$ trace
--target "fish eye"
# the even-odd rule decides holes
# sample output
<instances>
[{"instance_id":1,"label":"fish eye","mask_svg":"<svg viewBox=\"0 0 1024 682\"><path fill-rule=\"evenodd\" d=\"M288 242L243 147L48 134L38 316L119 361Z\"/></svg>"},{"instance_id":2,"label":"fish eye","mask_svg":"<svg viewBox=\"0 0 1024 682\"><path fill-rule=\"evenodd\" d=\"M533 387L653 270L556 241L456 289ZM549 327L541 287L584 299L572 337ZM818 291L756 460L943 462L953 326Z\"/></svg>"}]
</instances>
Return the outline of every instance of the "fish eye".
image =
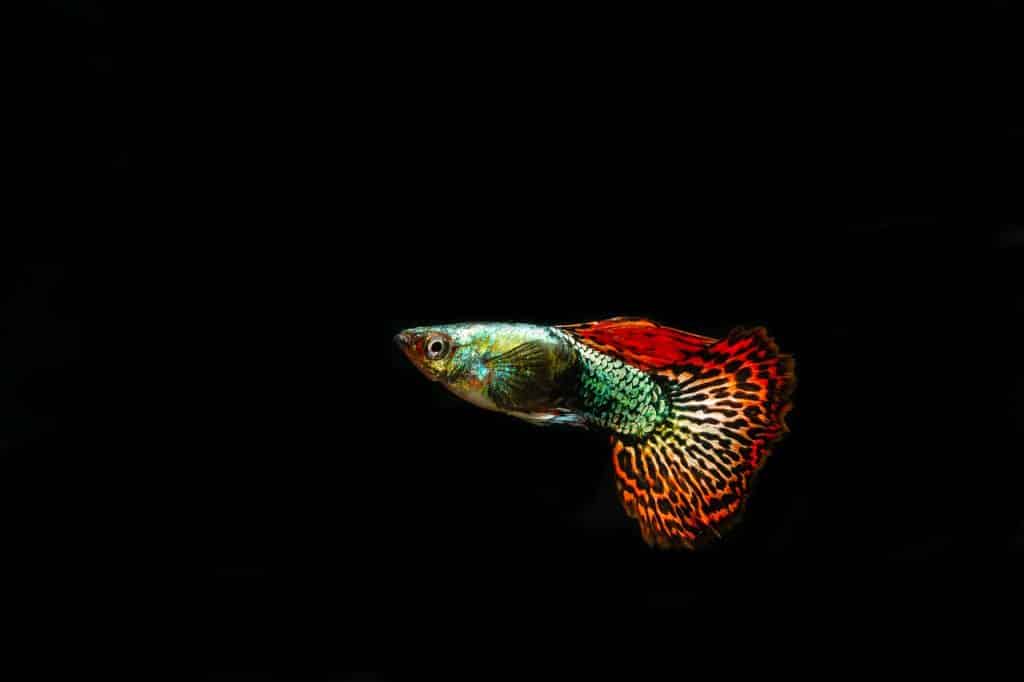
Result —
<instances>
[{"instance_id":1,"label":"fish eye","mask_svg":"<svg viewBox=\"0 0 1024 682\"><path fill-rule=\"evenodd\" d=\"M445 337L438 335L433 335L427 339L425 346L427 358L434 360L441 358L447 354L449 347L449 343Z\"/></svg>"}]
</instances>

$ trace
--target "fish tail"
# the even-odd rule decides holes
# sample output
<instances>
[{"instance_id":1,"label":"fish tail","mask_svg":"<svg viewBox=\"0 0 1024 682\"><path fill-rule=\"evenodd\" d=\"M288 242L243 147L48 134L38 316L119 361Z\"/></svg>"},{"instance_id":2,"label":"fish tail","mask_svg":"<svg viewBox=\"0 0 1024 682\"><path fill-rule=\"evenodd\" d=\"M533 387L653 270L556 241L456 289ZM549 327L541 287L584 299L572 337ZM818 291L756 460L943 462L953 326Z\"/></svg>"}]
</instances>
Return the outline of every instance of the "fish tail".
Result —
<instances>
[{"instance_id":1,"label":"fish tail","mask_svg":"<svg viewBox=\"0 0 1024 682\"><path fill-rule=\"evenodd\" d=\"M756 475L775 444L788 430L784 419L792 406L791 398L795 385L794 359L782 353L763 327L734 330L726 337L687 355L679 364L651 368L649 374L664 388L669 400L669 413L659 426L643 437L612 436L613 458L620 499L627 513L638 521L644 538L650 546L694 548L721 534L738 520Z\"/></svg>"}]
</instances>

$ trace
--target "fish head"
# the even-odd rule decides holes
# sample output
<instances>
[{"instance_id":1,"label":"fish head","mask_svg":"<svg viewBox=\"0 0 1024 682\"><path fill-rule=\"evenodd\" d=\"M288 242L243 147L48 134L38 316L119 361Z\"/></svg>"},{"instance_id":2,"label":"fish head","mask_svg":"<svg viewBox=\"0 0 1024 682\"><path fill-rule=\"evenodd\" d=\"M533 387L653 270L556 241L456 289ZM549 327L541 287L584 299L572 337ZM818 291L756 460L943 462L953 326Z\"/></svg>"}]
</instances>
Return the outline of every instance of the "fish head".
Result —
<instances>
[{"instance_id":1,"label":"fish head","mask_svg":"<svg viewBox=\"0 0 1024 682\"><path fill-rule=\"evenodd\" d=\"M494 410L499 409L487 393L493 379L493 374L487 366L486 359L492 349L493 337L486 334L480 325L464 324L430 326L405 329L394 337L395 343L415 367L429 380L441 383L447 389L464 400L485 409Z\"/></svg>"},{"instance_id":2,"label":"fish head","mask_svg":"<svg viewBox=\"0 0 1024 682\"><path fill-rule=\"evenodd\" d=\"M427 378L432 381L443 381L446 376L454 354L455 346L452 329L445 325L434 327L419 327L403 330L394 337L394 341L398 347L414 366Z\"/></svg>"},{"instance_id":3,"label":"fish head","mask_svg":"<svg viewBox=\"0 0 1024 682\"><path fill-rule=\"evenodd\" d=\"M460 398L482 408L507 412L532 410L546 405L556 398L555 378L568 366L564 342L543 328L530 325L495 323L459 323L406 329L395 336L395 342L414 366L429 380L438 382Z\"/></svg>"}]
</instances>

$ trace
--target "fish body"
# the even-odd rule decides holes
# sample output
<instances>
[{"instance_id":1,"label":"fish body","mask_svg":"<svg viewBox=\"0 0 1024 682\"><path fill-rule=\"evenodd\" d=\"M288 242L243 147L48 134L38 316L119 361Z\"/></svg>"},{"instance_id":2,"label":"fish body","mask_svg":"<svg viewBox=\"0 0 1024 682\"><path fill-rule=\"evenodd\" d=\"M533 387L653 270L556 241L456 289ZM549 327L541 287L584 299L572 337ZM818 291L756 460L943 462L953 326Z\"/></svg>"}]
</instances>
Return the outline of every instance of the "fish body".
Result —
<instances>
[{"instance_id":1,"label":"fish body","mask_svg":"<svg viewBox=\"0 0 1024 682\"><path fill-rule=\"evenodd\" d=\"M559 328L524 324L494 323L467 323L406 330L399 337L400 345L420 371L431 380L440 382L457 396L480 407L501 412L539 424L561 423L590 428L602 428L626 435L637 435L648 432L667 410L664 392L650 376L628 363L584 345ZM434 345L433 359L427 346Z\"/></svg>"},{"instance_id":2,"label":"fish body","mask_svg":"<svg viewBox=\"0 0 1024 682\"><path fill-rule=\"evenodd\" d=\"M407 329L394 337L398 346L424 375L470 403L542 425L561 424L609 432L620 499L627 513L638 520L644 539L653 546L692 548L719 534L737 519L753 478L776 440L787 430L784 421L795 379L792 358L781 353L763 329L735 330L721 340L672 329L641 318L615 318L586 324L551 326L511 323L464 323Z\"/></svg>"}]
</instances>

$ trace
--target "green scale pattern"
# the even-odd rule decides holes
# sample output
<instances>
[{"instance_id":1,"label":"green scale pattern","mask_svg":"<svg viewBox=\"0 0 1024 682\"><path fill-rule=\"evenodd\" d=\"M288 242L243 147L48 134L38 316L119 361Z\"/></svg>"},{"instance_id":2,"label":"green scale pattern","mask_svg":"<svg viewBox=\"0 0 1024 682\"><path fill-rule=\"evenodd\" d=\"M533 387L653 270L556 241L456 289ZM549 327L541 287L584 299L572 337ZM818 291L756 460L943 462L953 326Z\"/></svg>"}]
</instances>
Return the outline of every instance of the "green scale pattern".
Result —
<instances>
[{"instance_id":1,"label":"green scale pattern","mask_svg":"<svg viewBox=\"0 0 1024 682\"><path fill-rule=\"evenodd\" d=\"M622 434L641 437L650 433L668 417L669 405L663 390L657 382L641 370L617 359L573 340L579 359L578 408L591 424Z\"/></svg>"}]
</instances>

